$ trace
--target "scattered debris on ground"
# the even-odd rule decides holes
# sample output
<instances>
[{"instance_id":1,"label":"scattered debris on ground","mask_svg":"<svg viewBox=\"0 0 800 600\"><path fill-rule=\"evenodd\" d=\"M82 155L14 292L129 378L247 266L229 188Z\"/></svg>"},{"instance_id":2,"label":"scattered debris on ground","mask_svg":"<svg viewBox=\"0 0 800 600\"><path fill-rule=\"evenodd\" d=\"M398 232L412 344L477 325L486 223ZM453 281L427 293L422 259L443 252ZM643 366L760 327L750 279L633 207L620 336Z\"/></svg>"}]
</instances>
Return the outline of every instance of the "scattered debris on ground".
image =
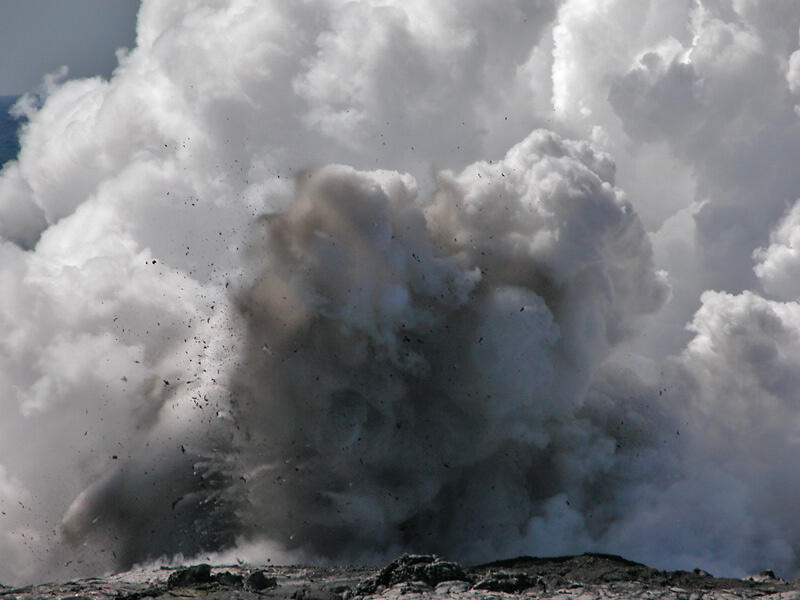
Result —
<instances>
[{"instance_id":1,"label":"scattered debris on ground","mask_svg":"<svg viewBox=\"0 0 800 600\"><path fill-rule=\"evenodd\" d=\"M0 600L174 600L178 598L202 598L208 600L252 600L270 598L293 600L581 600L750 600L800 600L800 581L788 582L769 570L743 579L717 578L699 568L692 571L661 571L613 555L586 554L578 556L547 558L523 557L470 567L465 567L434 555L403 555L382 568L356 567L330 567L326 568L295 566L251 568L240 566L213 566L206 564L150 570L136 570L104 578L94 578L59 584L45 584L12 589L0 586Z\"/></svg>"}]
</instances>

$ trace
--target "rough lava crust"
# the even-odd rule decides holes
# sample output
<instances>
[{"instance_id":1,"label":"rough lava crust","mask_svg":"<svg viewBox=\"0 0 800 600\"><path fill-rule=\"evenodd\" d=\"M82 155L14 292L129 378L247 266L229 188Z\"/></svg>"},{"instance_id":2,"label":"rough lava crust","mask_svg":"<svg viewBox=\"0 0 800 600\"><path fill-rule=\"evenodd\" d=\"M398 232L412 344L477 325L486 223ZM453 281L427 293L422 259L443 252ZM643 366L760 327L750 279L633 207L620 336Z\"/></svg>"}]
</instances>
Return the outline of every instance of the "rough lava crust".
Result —
<instances>
[{"instance_id":1,"label":"rough lava crust","mask_svg":"<svg viewBox=\"0 0 800 600\"><path fill-rule=\"evenodd\" d=\"M227 599L288 598L303 600L373 600L402 598L406 600L465 599L497 599L526 598L593 600L598 599L729 600L759 598L766 600L800 600L800 581L787 582L769 570L743 579L717 578L704 571L661 571L614 555L587 553L582 555L545 558L524 556L466 568L434 555L403 555L382 568L343 566L336 567L264 566L260 567L195 565L176 568L139 569L105 578L93 578L61 584L28 586L24 588L0 588L0 598L19 600L73 600L96 599L132 600L186 598Z\"/></svg>"}]
</instances>

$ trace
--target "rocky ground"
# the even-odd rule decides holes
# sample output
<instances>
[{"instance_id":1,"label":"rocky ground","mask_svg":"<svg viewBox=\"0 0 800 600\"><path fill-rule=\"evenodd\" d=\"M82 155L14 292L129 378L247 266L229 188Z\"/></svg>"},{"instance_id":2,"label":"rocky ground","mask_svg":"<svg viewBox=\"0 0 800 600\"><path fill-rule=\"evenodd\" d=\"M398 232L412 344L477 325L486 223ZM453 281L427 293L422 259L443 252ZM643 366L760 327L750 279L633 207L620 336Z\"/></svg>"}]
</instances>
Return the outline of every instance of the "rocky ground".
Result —
<instances>
[{"instance_id":1,"label":"rocky ground","mask_svg":"<svg viewBox=\"0 0 800 600\"><path fill-rule=\"evenodd\" d=\"M786 582L768 571L745 579L716 578L701 570L664 572L611 555L586 554L579 556L548 558L523 557L468 568L430 555L404 555L383 568L351 567L322 568L290 566L254 569L237 566L212 567L208 565L133 571L104 578L87 579L63 584L47 584L15 589L0 587L0 600L69 599L162 600L180 598L200 598L211 600L278 598L342 600L393 599L413 600L542 598L555 600L634 599L727 600L757 598L764 600L800 600L800 581Z\"/></svg>"}]
</instances>

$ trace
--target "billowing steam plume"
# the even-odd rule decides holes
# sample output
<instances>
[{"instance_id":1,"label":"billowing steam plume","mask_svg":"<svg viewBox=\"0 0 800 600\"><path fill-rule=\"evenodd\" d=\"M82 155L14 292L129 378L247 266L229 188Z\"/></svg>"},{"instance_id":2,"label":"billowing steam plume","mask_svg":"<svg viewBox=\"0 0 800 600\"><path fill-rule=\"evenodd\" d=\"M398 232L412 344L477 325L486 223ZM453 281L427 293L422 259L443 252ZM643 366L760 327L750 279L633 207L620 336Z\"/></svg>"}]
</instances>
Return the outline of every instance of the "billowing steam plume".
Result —
<instances>
[{"instance_id":1,"label":"billowing steam plume","mask_svg":"<svg viewBox=\"0 0 800 600\"><path fill-rule=\"evenodd\" d=\"M790 574L800 569L800 471L795 459L800 430L800 306L796 302L799 176L792 162L800 155L798 9L794 0L443 2L284 2L144 0L134 50L123 51L112 79L69 80L57 73L14 108L29 119L21 132L21 154L0 171L0 403L0 579L3 583L119 569L141 561L218 552L250 560L373 561L403 550L436 551L467 562L520 553L616 552L663 567L697 567L731 575L769 566Z\"/></svg>"}]
</instances>

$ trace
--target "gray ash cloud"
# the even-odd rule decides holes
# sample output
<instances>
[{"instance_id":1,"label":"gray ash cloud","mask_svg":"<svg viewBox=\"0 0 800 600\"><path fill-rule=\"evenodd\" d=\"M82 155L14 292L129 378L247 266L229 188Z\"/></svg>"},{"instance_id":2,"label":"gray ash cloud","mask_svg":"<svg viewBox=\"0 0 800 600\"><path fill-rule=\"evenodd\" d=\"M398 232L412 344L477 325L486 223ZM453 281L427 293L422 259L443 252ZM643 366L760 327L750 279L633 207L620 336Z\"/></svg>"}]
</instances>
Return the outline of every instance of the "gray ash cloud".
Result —
<instances>
[{"instance_id":1,"label":"gray ash cloud","mask_svg":"<svg viewBox=\"0 0 800 600\"><path fill-rule=\"evenodd\" d=\"M19 155L0 173L0 400L5 417L0 427L0 582L102 572L139 562L212 553L219 559L377 561L404 550L441 552L459 560L606 550L666 568L694 568L732 575L771 566L785 572L797 571L796 381L800 314L796 300L796 189L798 12L794 2L647 2L639 0L477 3L252 3L237 0L224 6L143 2L136 42L109 80L46 77L39 100L24 96L14 110L25 117Z\"/></svg>"}]
</instances>

